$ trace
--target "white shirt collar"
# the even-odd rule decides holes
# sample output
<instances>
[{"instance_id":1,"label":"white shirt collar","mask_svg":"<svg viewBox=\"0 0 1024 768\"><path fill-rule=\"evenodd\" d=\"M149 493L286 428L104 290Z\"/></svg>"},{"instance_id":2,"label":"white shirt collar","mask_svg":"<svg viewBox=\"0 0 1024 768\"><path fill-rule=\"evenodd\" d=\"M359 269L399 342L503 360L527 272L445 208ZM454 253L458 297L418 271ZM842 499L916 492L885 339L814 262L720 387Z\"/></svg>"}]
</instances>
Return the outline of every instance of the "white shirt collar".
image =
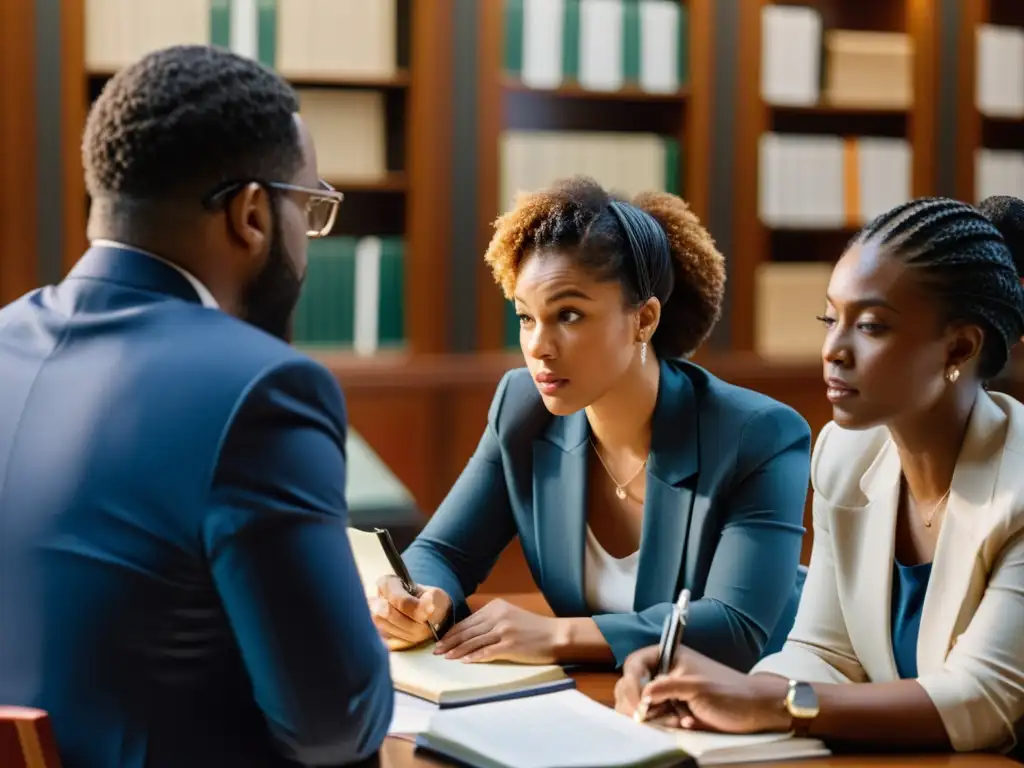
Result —
<instances>
[{"instance_id":1,"label":"white shirt collar","mask_svg":"<svg viewBox=\"0 0 1024 768\"><path fill-rule=\"evenodd\" d=\"M198 295L203 306L208 308L219 309L219 305L208 288L191 273L179 266L156 255L133 246L110 240L102 239L91 240L92 246L107 247L129 250L148 256L170 267L180 273L191 285Z\"/></svg>"}]
</instances>

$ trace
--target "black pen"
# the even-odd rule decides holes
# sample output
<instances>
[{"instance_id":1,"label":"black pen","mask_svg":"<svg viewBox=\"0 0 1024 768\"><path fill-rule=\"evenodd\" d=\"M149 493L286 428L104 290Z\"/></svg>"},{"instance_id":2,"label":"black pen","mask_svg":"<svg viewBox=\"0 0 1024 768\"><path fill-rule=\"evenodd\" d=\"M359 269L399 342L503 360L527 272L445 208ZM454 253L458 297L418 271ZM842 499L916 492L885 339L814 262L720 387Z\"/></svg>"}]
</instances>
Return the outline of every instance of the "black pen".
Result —
<instances>
[{"instance_id":1,"label":"black pen","mask_svg":"<svg viewBox=\"0 0 1024 768\"><path fill-rule=\"evenodd\" d=\"M681 644L688 617L690 594L689 589L683 589L665 620L659 648L659 655L655 670L656 677L666 675L671 671L677 650ZM634 720L641 723L646 720L651 703L648 697L643 697L639 703L634 715ZM646 675L640 679L641 691L652 680Z\"/></svg>"},{"instance_id":2,"label":"black pen","mask_svg":"<svg viewBox=\"0 0 1024 768\"><path fill-rule=\"evenodd\" d=\"M374 531L395 574L402 584L403 588L412 596L418 597L422 594L422 590L415 583L394 543L389 531L385 529L375 528ZM426 623L436 641L440 642L440 637L436 628L428 619Z\"/></svg>"}]
</instances>

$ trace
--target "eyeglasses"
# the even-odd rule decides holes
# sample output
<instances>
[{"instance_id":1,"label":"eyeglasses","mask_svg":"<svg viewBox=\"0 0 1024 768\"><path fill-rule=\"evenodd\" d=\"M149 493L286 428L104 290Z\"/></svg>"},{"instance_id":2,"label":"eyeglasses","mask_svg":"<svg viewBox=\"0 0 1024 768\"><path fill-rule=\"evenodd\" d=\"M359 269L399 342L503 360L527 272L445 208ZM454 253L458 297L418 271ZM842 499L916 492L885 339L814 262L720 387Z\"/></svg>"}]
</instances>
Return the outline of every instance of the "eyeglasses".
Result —
<instances>
[{"instance_id":1,"label":"eyeglasses","mask_svg":"<svg viewBox=\"0 0 1024 768\"><path fill-rule=\"evenodd\" d=\"M320 238L329 234L335 222L340 204L344 198L344 194L336 190L325 181L320 180L318 189L278 182L269 182L258 179L250 179L228 182L218 187L203 200L204 206L212 208L224 203L227 199L241 190L246 184L257 183L269 188L289 192L297 192L306 196L307 236L311 238Z\"/></svg>"}]
</instances>

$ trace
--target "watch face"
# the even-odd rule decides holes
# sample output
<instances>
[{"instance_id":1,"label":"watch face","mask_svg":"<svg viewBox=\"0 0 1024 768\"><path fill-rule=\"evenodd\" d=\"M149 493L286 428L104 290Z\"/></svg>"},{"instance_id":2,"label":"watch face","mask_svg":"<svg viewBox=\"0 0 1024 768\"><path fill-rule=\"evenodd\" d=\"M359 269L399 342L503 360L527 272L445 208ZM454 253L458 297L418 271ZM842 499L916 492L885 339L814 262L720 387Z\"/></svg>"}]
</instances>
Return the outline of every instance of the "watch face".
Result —
<instances>
[{"instance_id":1,"label":"watch face","mask_svg":"<svg viewBox=\"0 0 1024 768\"><path fill-rule=\"evenodd\" d=\"M789 708L792 715L798 717L816 717L819 707L817 695L810 684L804 683L799 683L790 689L789 700Z\"/></svg>"}]
</instances>

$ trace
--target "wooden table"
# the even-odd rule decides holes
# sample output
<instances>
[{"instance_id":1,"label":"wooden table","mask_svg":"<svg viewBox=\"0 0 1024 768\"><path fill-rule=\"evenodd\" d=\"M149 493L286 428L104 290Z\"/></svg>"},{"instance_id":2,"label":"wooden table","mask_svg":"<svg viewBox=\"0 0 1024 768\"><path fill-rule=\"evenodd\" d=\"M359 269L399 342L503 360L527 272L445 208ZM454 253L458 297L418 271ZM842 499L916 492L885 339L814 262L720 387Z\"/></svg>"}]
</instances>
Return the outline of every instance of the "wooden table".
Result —
<instances>
[{"instance_id":1,"label":"wooden table","mask_svg":"<svg viewBox=\"0 0 1024 768\"><path fill-rule=\"evenodd\" d=\"M1020 764L999 755L967 755L887 756L859 756L849 755L779 762L751 763L752 768L885 768L1020 768ZM379 756L379 768L435 768L448 765L431 758L414 754L414 744L399 738L387 738ZM605 672L572 672L572 676L576 681L578 690L595 700L609 706L614 706L614 687L619 675ZM539 593L500 596L516 605L540 613L549 613L548 609ZM475 596L469 599L470 607L475 611L492 597Z\"/></svg>"}]
</instances>

